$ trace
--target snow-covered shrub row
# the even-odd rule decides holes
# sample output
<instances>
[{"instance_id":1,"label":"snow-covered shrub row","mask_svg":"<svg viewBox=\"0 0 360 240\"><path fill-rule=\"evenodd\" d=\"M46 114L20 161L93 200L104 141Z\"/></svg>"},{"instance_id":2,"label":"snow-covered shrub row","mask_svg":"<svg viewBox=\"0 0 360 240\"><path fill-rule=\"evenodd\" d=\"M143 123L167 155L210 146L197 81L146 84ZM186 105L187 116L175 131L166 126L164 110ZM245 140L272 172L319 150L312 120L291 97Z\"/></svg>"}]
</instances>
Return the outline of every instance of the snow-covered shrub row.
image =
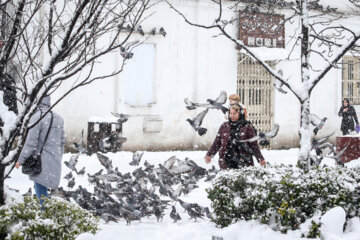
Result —
<instances>
[{"instance_id":1,"label":"snow-covered shrub row","mask_svg":"<svg viewBox=\"0 0 360 240\"><path fill-rule=\"evenodd\" d=\"M304 172L298 168L290 166L279 165L277 166L268 166L264 168L252 167L235 170L224 171L218 174L211 188L207 189L208 195L212 202L212 206L217 217L213 220L219 227L225 227L239 220L259 220L263 223L268 224L274 229L285 233L289 229L295 230L308 219L315 219L318 214L322 215L328 210L336 206L341 206L346 212L347 219L360 215L360 167L350 169L344 168L317 168ZM319 221L313 221L312 227L306 236L311 236L315 237L319 232Z\"/></svg>"},{"instance_id":2,"label":"snow-covered shrub row","mask_svg":"<svg viewBox=\"0 0 360 240\"><path fill-rule=\"evenodd\" d=\"M89 211L83 209L77 205L68 202L61 199L55 198L45 200L42 209L37 198L25 197L23 202L13 202L0 207L0 238L13 239L11 240L30 239L74 239L83 232L90 232L94 234L98 231L98 219L93 216Z\"/></svg>"}]
</instances>

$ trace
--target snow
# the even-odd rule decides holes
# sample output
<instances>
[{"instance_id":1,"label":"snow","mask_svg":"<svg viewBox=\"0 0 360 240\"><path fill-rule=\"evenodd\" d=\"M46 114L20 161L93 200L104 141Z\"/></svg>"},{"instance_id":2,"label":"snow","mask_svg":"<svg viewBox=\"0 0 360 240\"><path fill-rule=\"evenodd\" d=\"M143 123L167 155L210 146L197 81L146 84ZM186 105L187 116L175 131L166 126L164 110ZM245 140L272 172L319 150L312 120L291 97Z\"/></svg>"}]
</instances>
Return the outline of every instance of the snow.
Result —
<instances>
[{"instance_id":1,"label":"snow","mask_svg":"<svg viewBox=\"0 0 360 240\"><path fill-rule=\"evenodd\" d=\"M339 207L334 207L336 208L331 209L324 214L321 218L321 224L322 224L321 228L322 234L325 239L328 239L328 236L333 236L333 235L337 236L341 236L343 232L343 227L345 223L346 214L343 208Z\"/></svg>"},{"instance_id":2,"label":"snow","mask_svg":"<svg viewBox=\"0 0 360 240\"><path fill-rule=\"evenodd\" d=\"M181 240L185 239L208 240L214 236L221 237L226 240L240 240L244 239L253 240L301 240L301 234L307 226L310 226L311 221L308 221L308 225L304 225L298 230L294 231L290 231L286 234L282 234L274 231L268 226L255 221L240 221L225 228L217 228L214 223L207 219L198 219L197 222L188 219L187 213L184 213L182 208L178 203L175 206L182 219L175 224L170 217L171 206L166 211L162 222L157 223L155 216L143 218L141 222L137 221L133 221L130 226L127 226L125 220L120 219L118 223L113 222L105 223L102 219L99 226L100 230L96 235L85 233L78 236L77 240L89 239L93 240L132 239L138 239L157 240L162 239ZM140 166L146 160L151 164L163 163L172 156L176 155L180 159L187 157L193 160L202 167L211 168L213 163L218 168L217 161L218 157L216 155L211 164L206 164L204 160L205 151L176 151L174 152L145 152L141 161ZM299 149L291 149L287 150L261 150L267 162L273 165L296 165ZM360 218L354 218L349 222L349 226L344 233L337 231L337 235L329 230L323 231L324 236L329 236L324 240L359 240L360 232ZM211 202L207 197L205 189L211 186L211 182L206 182L200 179L199 187L190 192L189 195L179 197L183 200L189 202L195 202L203 206L211 207ZM132 152L106 153L106 155L113 160L113 166L118 167L121 172L125 173L134 171L139 166L130 166L129 164L132 160ZM21 171L15 169L11 174L11 178L6 180L4 183L13 189L19 189L21 194L25 193L29 188L33 188L33 183L26 176L21 174ZM87 173L92 174L98 171L101 166L95 154L91 156L81 155L78 160L77 169L81 169L85 166ZM86 174L83 176L78 176L74 173L76 184L73 190L80 184L92 192L93 186L88 183ZM64 164L62 170L62 176L60 185L67 191L67 181L63 178L70 170ZM22 197L7 188L7 201L9 201L9 197L21 198ZM337 220L340 215L335 208L335 213L329 210L329 219ZM355 167L360 165L360 159L346 163L346 167ZM333 159L325 158L321 163L330 166L335 166ZM68 161L73 154L64 154L63 161ZM260 167L256 161L255 166Z\"/></svg>"}]
</instances>

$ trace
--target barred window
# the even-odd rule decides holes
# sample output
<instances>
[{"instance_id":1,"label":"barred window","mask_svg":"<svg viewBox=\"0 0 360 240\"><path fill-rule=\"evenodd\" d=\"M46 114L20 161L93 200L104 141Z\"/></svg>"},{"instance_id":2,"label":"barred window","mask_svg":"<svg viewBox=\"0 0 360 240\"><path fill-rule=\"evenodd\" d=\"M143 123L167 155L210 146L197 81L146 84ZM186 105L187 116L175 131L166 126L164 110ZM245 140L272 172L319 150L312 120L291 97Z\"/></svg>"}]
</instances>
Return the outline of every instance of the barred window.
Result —
<instances>
[{"instance_id":1,"label":"barred window","mask_svg":"<svg viewBox=\"0 0 360 240\"><path fill-rule=\"evenodd\" d=\"M344 56L342 62L343 66L342 77L342 98L348 98L350 102L350 104L355 105L360 105L360 62L358 58L351 56Z\"/></svg>"}]
</instances>

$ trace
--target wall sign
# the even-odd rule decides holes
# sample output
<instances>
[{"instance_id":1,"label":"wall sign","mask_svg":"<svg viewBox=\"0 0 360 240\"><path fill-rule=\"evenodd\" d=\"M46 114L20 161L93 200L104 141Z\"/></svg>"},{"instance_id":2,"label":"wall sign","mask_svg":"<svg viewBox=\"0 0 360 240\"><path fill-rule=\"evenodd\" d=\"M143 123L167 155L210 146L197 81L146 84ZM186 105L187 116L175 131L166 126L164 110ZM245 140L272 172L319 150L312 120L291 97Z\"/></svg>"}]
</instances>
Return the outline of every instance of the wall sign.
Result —
<instances>
[{"instance_id":1,"label":"wall sign","mask_svg":"<svg viewBox=\"0 0 360 240\"><path fill-rule=\"evenodd\" d=\"M239 26L239 39L243 41L246 46L253 47L285 48L285 42L284 17L283 15L262 13L253 13L242 11L240 11Z\"/></svg>"}]
</instances>

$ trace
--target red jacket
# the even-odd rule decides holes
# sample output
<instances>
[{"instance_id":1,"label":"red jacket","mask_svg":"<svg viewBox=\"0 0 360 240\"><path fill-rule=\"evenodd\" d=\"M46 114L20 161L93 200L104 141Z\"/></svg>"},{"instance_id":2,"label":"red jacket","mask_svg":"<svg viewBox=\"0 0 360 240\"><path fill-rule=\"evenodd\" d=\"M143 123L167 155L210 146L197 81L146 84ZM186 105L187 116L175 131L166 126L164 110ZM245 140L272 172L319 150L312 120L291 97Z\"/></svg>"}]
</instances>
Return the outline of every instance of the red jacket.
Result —
<instances>
[{"instance_id":1,"label":"red jacket","mask_svg":"<svg viewBox=\"0 0 360 240\"><path fill-rule=\"evenodd\" d=\"M226 154L227 146L230 137L230 133L231 127L229 121L223 123L220 128L214 141L210 149L207 153L208 156L213 157L219 150L219 165L221 169L228 169L224 160ZM240 132L241 140L245 140L255 136L255 131L251 124L247 124L241 128ZM258 162L259 162L264 160L256 140L252 142L246 142L240 144L247 144L253 151ZM240 153L248 156L252 159L251 155L252 154L248 152L242 151ZM253 160L251 160L251 165L254 165Z\"/></svg>"}]
</instances>

